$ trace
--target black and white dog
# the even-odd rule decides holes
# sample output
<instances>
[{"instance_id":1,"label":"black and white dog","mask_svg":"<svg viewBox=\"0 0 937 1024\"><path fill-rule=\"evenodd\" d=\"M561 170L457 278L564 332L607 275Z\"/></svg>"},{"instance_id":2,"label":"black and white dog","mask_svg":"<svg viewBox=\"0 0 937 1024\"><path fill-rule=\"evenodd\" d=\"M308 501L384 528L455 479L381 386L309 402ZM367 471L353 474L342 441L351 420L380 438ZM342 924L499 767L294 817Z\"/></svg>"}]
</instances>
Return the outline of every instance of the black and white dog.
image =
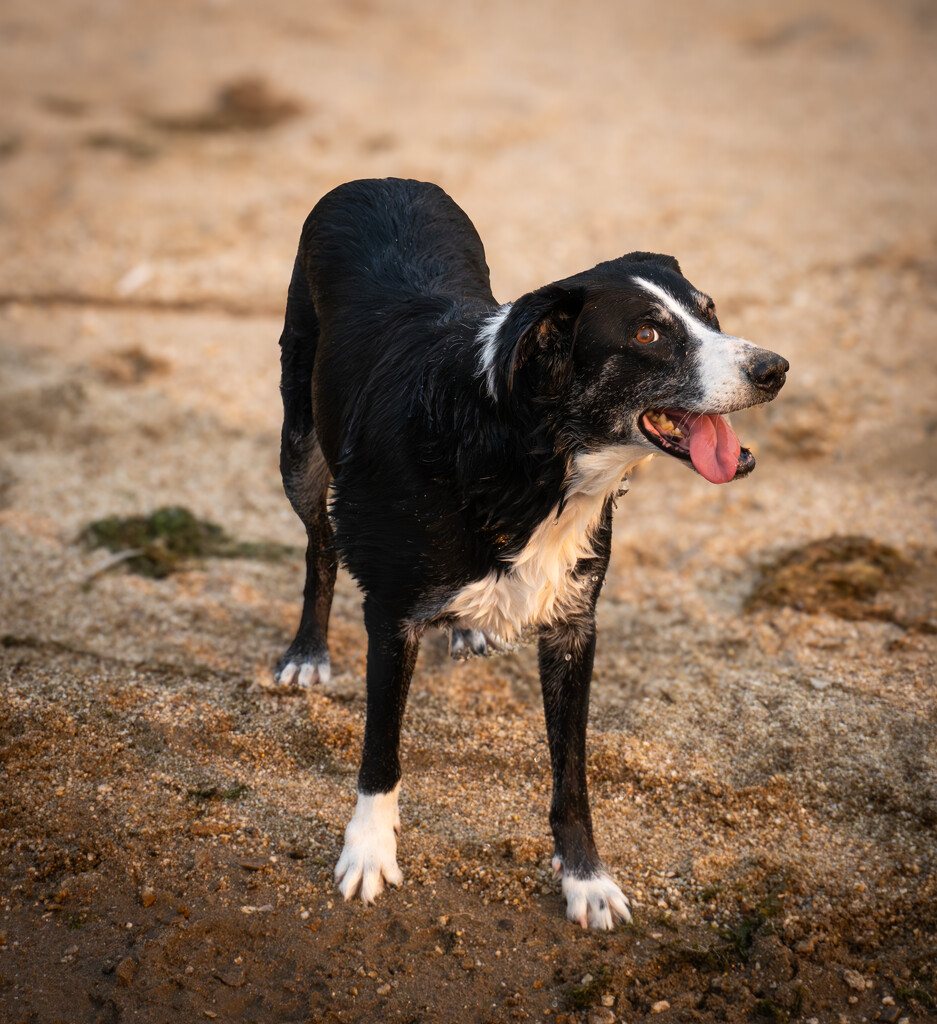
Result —
<instances>
[{"instance_id":1,"label":"black and white dog","mask_svg":"<svg viewBox=\"0 0 937 1024\"><path fill-rule=\"evenodd\" d=\"M368 643L366 720L357 804L335 872L343 896L372 902L384 885L402 882L397 860L400 725L421 636L428 625L449 629L453 655L492 653L525 636L536 636L553 777L550 820L568 916L585 927L608 929L630 917L628 901L602 864L594 842L587 791L585 746L590 682L596 638L594 608L609 562L613 502L629 469L650 454L666 453L718 484L748 474L755 464L722 415L771 400L783 385L788 364L782 357L721 332L712 300L688 283L673 257L636 251L498 306L492 295L482 242L466 214L436 185L389 178L350 182L325 195L305 221L290 287L281 344L283 415L281 467L285 490L308 535L303 612L298 633L276 668L280 684L307 687L330 676L327 629L337 562L342 560L363 590Z\"/></svg>"}]
</instances>

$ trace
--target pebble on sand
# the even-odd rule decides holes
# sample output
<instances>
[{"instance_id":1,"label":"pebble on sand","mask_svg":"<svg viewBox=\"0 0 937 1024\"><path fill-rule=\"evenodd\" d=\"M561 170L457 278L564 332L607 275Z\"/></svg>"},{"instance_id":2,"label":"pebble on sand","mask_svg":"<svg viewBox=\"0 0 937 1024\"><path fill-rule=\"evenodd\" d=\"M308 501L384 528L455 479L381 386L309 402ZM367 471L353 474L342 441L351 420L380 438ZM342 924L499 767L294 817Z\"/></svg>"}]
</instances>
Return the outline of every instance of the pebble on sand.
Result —
<instances>
[{"instance_id":1,"label":"pebble on sand","mask_svg":"<svg viewBox=\"0 0 937 1024\"><path fill-rule=\"evenodd\" d=\"M136 972L137 964L132 957L127 957L118 964L115 970L115 974L122 985L129 985L132 981Z\"/></svg>"},{"instance_id":2,"label":"pebble on sand","mask_svg":"<svg viewBox=\"0 0 937 1024\"><path fill-rule=\"evenodd\" d=\"M866 988L866 982L864 977L857 971L850 969L844 971L843 979L847 986L857 991L864 991Z\"/></svg>"}]
</instances>

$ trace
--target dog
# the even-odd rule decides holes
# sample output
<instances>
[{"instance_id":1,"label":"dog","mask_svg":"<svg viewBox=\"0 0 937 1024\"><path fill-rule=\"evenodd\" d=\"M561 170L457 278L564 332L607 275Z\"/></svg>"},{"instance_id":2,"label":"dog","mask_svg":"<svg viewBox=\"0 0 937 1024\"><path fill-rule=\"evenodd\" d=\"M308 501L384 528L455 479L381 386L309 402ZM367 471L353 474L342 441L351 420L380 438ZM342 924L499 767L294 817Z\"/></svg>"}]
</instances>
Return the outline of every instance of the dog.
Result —
<instances>
[{"instance_id":1,"label":"dog","mask_svg":"<svg viewBox=\"0 0 937 1024\"><path fill-rule=\"evenodd\" d=\"M604 867L594 841L585 772L588 701L596 638L595 605L609 562L614 502L630 469L651 454L676 458L715 484L747 476L756 462L726 421L725 414L774 399L790 368L783 357L722 332L712 300L688 282L671 255L632 252L499 305L492 295L483 245L470 219L440 187L394 178L344 183L321 199L304 223L288 295L281 347L283 422L280 465L286 494L307 531L305 600L297 635L275 669L280 685L307 688L330 677L327 631L336 567L341 560L361 587L367 635L367 707L357 801L334 874L344 898L372 902L385 885L403 881L397 862L400 724L421 637L428 626L448 629L453 656L496 653L526 639L536 639L553 779L550 821L568 917L585 928L606 930L630 919L629 901Z\"/></svg>"}]
</instances>

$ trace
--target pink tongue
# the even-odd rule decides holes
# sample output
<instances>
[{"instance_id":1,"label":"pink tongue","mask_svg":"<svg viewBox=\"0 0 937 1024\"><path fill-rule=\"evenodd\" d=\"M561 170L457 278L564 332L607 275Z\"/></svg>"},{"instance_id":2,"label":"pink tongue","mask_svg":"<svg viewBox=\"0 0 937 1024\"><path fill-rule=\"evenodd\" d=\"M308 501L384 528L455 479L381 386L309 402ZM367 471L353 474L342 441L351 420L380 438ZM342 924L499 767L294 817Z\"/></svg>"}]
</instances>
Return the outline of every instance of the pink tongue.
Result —
<instances>
[{"instance_id":1,"label":"pink tongue","mask_svg":"<svg viewBox=\"0 0 937 1024\"><path fill-rule=\"evenodd\" d=\"M733 479L736 474L741 445L737 437L723 417L719 415L699 415L690 427L689 440L689 448L691 460L694 466L702 476L712 483L724 483Z\"/></svg>"}]
</instances>

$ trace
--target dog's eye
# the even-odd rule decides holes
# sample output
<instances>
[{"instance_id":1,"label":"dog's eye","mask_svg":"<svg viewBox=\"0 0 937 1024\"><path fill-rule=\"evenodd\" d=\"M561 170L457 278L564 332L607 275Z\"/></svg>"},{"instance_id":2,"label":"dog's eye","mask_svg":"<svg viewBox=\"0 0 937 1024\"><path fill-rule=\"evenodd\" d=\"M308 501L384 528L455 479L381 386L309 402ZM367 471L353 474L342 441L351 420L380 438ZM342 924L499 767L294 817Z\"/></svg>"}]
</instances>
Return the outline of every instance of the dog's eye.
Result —
<instances>
[{"instance_id":1,"label":"dog's eye","mask_svg":"<svg viewBox=\"0 0 937 1024\"><path fill-rule=\"evenodd\" d=\"M710 307L707 312L708 317L711 322L716 321L716 315L714 307Z\"/></svg>"},{"instance_id":2,"label":"dog's eye","mask_svg":"<svg viewBox=\"0 0 937 1024\"><path fill-rule=\"evenodd\" d=\"M656 342L659 338L658 332L653 328L649 326L645 326L638 330L634 338L640 343L645 344Z\"/></svg>"}]
</instances>

